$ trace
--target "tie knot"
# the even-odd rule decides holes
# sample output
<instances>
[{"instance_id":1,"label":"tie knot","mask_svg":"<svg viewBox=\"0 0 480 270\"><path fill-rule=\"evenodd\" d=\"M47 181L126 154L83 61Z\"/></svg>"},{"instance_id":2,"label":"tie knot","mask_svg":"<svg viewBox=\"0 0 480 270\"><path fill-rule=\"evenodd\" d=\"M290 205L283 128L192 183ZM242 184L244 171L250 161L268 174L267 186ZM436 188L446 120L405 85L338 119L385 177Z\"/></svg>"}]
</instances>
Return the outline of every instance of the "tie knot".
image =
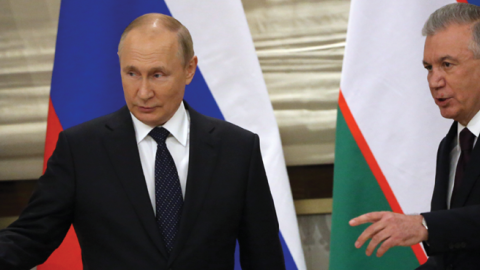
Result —
<instances>
[{"instance_id":1,"label":"tie knot","mask_svg":"<svg viewBox=\"0 0 480 270\"><path fill-rule=\"evenodd\" d=\"M467 151L469 152L472 150L475 138L476 138L476 136L470 132L468 128L464 128L460 133L460 146L462 153L463 151Z\"/></svg>"},{"instance_id":2,"label":"tie knot","mask_svg":"<svg viewBox=\"0 0 480 270\"><path fill-rule=\"evenodd\" d=\"M157 144L164 143L166 139L170 133L169 131L162 127L155 127L155 128L151 130L149 134L157 143Z\"/></svg>"}]
</instances>

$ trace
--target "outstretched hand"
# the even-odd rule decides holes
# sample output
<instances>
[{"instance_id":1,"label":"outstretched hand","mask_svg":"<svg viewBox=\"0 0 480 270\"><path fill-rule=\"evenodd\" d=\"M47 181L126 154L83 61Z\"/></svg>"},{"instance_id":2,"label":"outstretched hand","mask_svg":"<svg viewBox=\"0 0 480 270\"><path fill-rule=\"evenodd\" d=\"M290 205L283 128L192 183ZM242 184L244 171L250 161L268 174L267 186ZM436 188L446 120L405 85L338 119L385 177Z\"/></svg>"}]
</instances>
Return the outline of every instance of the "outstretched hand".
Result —
<instances>
[{"instance_id":1,"label":"outstretched hand","mask_svg":"<svg viewBox=\"0 0 480 270\"><path fill-rule=\"evenodd\" d=\"M371 212L355 218L349 221L350 226L356 226L367 223L373 223L360 235L355 243L355 247L360 248L369 238L371 240L366 249L366 255L370 257L377 245L383 242L377 251L377 256L380 257L390 248L396 246L411 246L420 242L428 240L428 231L422 224L423 216L419 215L407 215L390 212Z\"/></svg>"}]
</instances>

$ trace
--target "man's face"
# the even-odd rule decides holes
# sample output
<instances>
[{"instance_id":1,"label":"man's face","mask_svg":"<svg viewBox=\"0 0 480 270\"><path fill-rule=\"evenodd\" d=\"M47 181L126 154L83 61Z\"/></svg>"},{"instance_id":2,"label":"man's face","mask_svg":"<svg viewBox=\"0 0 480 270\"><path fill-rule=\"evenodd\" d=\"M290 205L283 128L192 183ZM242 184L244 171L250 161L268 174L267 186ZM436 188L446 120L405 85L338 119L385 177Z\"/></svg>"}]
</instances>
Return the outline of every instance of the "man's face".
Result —
<instances>
[{"instance_id":1,"label":"man's face","mask_svg":"<svg viewBox=\"0 0 480 270\"><path fill-rule=\"evenodd\" d=\"M431 93L443 117L455 120L466 126L473 117L480 109L480 60L474 58L473 52L468 48L472 41L471 30L471 25L451 25L444 30L426 38L424 53L424 65L428 72L428 81Z\"/></svg>"},{"instance_id":2,"label":"man's face","mask_svg":"<svg viewBox=\"0 0 480 270\"><path fill-rule=\"evenodd\" d=\"M158 27L153 28L149 27L145 27L131 30L127 35L119 52L121 75L125 99L129 109L137 119L146 124L152 126L162 125L170 119L178 108L184 96L185 86L190 83L194 75L197 62L196 56L186 65L183 64L179 49L177 34Z\"/></svg>"}]
</instances>

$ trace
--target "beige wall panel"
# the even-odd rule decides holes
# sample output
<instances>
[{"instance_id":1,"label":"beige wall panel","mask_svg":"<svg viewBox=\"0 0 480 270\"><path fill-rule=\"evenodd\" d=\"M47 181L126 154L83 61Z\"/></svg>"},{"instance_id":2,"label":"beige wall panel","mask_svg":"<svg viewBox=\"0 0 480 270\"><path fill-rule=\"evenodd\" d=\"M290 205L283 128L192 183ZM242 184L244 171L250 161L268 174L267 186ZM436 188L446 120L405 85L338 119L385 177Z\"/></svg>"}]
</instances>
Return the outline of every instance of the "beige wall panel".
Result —
<instances>
[{"instance_id":1,"label":"beige wall panel","mask_svg":"<svg viewBox=\"0 0 480 270\"><path fill-rule=\"evenodd\" d=\"M42 173L43 161L43 155L41 156L24 156L20 158L16 158L0 159L0 179L5 180L17 180L32 179L36 179L40 177Z\"/></svg>"},{"instance_id":2,"label":"beige wall panel","mask_svg":"<svg viewBox=\"0 0 480 270\"><path fill-rule=\"evenodd\" d=\"M0 163L0 180L34 179L39 177L42 171L44 146L49 95L53 64L59 11L60 5L60 0L9 0L0 2Z\"/></svg>"},{"instance_id":3,"label":"beige wall panel","mask_svg":"<svg viewBox=\"0 0 480 270\"><path fill-rule=\"evenodd\" d=\"M329 164L334 162L334 153L336 114L341 72L344 50L347 24L350 1L343 0L311 0L307 1L293 0L242 0L251 32L280 130L287 165Z\"/></svg>"}]
</instances>

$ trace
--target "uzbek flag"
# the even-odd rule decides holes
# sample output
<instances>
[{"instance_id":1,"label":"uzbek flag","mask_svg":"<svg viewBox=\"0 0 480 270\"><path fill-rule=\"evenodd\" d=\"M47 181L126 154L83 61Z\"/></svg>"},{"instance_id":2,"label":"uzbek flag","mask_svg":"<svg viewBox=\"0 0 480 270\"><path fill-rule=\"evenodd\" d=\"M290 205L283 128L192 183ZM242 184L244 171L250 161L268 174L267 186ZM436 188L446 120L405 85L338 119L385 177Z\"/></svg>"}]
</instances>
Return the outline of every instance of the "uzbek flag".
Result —
<instances>
[{"instance_id":1,"label":"uzbek flag","mask_svg":"<svg viewBox=\"0 0 480 270\"><path fill-rule=\"evenodd\" d=\"M305 265L294 208L281 145L278 129L242 6L240 0L229 1L217 0L200 1L196 0L107 0L101 1L87 0L77 1L62 1L60 13L48 119L45 161L51 154L55 146L58 134L62 130L114 111L125 105L120 76L120 69L116 52L120 36L126 26L138 16L153 12L172 15L189 29L194 41L195 52L199 59L199 68L192 82L186 89L185 98L191 106L201 113L231 122L259 134L264 162L280 225L280 237L283 247L287 269L305 269ZM39 270L69 270L82 269L79 246L74 231L70 230L62 246L56 250L46 263L38 267ZM238 261L235 269L240 269Z\"/></svg>"},{"instance_id":2,"label":"uzbek flag","mask_svg":"<svg viewBox=\"0 0 480 270\"><path fill-rule=\"evenodd\" d=\"M348 221L352 218L371 211L391 211L408 214L420 213L429 211L435 176L436 154L439 143L448 131L452 121L443 119L431 96L427 80L427 73L422 64L425 38L421 34L422 27L432 12L455 0L414 0L394 1L372 0L352 0L340 90L336 139L330 269L413 269L424 263L427 257L420 244L411 247L396 247L391 249L381 258L365 256L366 243L359 251L354 246L355 240L368 225L350 227Z\"/></svg>"}]
</instances>

